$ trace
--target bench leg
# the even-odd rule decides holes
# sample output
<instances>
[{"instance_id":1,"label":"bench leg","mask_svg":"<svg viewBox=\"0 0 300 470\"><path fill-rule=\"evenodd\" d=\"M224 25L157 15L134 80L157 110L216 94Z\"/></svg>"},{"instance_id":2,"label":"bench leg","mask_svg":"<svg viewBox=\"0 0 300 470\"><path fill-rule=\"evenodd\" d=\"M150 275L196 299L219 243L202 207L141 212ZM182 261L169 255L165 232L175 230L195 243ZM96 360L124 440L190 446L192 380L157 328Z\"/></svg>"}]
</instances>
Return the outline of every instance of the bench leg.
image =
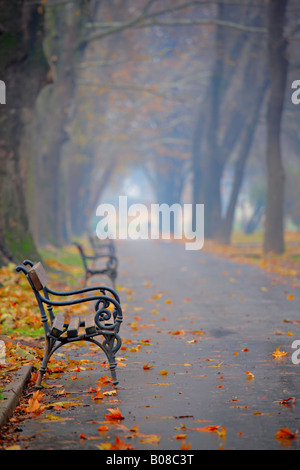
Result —
<instances>
[{"instance_id":1,"label":"bench leg","mask_svg":"<svg viewBox=\"0 0 300 470\"><path fill-rule=\"evenodd\" d=\"M109 363L109 367L111 372L112 381L113 385L117 385L119 382L117 378L116 371L117 364L115 360L115 355L113 350L114 340L117 339L113 336L108 337L110 338L105 338L105 339L102 344L93 338L90 339L90 341L96 344L103 350L106 355L107 359Z\"/></svg>"},{"instance_id":2,"label":"bench leg","mask_svg":"<svg viewBox=\"0 0 300 470\"><path fill-rule=\"evenodd\" d=\"M116 282L117 274L115 271L111 273L109 277L110 277L112 283L113 289L116 289Z\"/></svg>"},{"instance_id":3,"label":"bench leg","mask_svg":"<svg viewBox=\"0 0 300 470\"><path fill-rule=\"evenodd\" d=\"M111 336L103 342L106 350L106 354L108 359L110 371L111 371L112 381L113 385L117 385L119 383L117 377L116 372L116 368L117 364L115 359L114 348L114 342L116 338L113 336Z\"/></svg>"},{"instance_id":4,"label":"bench leg","mask_svg":"<svg viewBox=\"0 0 300 470\"><path fill-rule=\"evenodd\" d=\"M110 364L109 368L110 368L112 380L113 385L117 386L119 382L117 378L116 371L116 367L117 365L115 361L114 363Z\"/></svg>"},{"instance_id":5,"label":"bench leg","mask_svg":"<svg viewBox=\"0 0 300 470\"><path fill-rule=\"evenodd\" d=\"M41 381L42 383L42 379L47 369L47 366L50 355L50 341L48 337L45 338L44 353L43 360L39 370L38 377L36 382L35 387L39 389L42 388Z\"/></svg>"}]
</instances>

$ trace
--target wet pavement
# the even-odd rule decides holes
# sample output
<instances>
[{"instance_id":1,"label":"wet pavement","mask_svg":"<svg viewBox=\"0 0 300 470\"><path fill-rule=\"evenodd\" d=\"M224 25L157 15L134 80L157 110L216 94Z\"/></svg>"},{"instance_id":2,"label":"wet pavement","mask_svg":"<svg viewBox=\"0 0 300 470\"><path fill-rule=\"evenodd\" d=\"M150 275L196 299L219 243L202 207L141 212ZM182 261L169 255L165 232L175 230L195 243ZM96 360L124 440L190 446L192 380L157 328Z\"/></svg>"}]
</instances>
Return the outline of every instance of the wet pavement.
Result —
<instances>
[{"instance_id":1,"label":"wet pavement","mask_svg":"<svg viewBox=\"0 0 300 470\"><path fill-rule=\"evenodd\" d=\"M292 289L258 268L215 257L203 251L193 252L184 250L184 244L147 241L125 241L118 244L119 274L117 282L124 311L124 320L120 330L124 348L117 354L119 365L117 372L119 383L116 393L95 401L89 388L95 388L100 377L109 374L109 370L103 366L104 356L100 350L89 344L58 350L70 358L91 359L80 371L68 371L55 378L46 378L46 384L55 386L46 390L45 398L48 403L63 402L62 409L49 408L39 415L22 421L18 444L23 449L45 450L62 449L97 450L106 443L115 445L117 438L139 450L180 450L183 443L193 450L300 449L300 437L281 440L274 437L280 428L288 428L293 433L300 428L299 397L299 379L300 365L294 365L290 357L294 351L291 347L293 341L300 338L299 312L300 288ZM106 425L104 415L118 407L124 419ZM273 359L273 352L278 348L289 353L280 359ZM297 398L293 404L285 405L278 402L291 397ZM217 426L214 432L202 431L206 426ZM294 299L287 301L287 292L293 291ZM103 385L102 391L112 391L111 385ZM97 430L104 425L104 431Z\"/></svg>"}]
</instances>

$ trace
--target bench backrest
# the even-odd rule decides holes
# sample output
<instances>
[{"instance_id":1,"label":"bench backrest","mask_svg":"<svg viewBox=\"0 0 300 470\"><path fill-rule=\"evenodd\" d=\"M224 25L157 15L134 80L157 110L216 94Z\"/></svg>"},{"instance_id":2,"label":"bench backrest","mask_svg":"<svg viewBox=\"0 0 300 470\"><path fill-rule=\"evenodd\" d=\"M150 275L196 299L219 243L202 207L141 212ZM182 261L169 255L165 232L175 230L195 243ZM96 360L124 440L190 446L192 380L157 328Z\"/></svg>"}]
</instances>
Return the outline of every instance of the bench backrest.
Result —
<instances>
[{"instance_id":1,"label":"bench backrest","mask_svg":"<svg viewBox=\"0 0 300 470\"><path fill-rule=\"evenodd\" d=\"M48 283L49 279L40 261L33 266L31 268L28 272L28 274L33 284L35 289L38 291L42 290L46 285Z\"/></svg>"}]
</instances>

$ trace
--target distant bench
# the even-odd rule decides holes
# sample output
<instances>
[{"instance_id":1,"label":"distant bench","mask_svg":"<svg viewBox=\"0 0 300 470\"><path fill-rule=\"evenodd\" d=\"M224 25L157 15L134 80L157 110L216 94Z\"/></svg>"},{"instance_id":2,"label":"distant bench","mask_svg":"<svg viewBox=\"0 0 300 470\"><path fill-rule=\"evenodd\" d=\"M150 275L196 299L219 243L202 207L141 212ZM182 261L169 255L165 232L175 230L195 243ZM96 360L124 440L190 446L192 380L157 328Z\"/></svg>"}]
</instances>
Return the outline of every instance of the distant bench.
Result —
<instances>
[{"instance_id":1,"label":"distant bench","mask_svg":"<svg viewBox=\"0 0 300 470\"><path fill-rule=\"evenodd\" d=\"M109 365L113 384L117 386L118 382L116 374L116 366L115 355L121 346L121 339L118 333L122 319L122 311L118 294L111 288L99 286L87 287L77 290L65 292L58 292L47 287L48 277L41 263L34 264L31 260L25 260L22 265L16 266L16 271L24 273L35 295L40 311L42 324L44 328L45 340L44 357L41 365L36 383L36 388L41 388L42 379L47 369L47 365L50 358L55 351L63 345L78 341L89 341L99 346L105 352ZM58 307L69 306L89 301L93 301L95 313L91 313L82 318L73 315L68 323L63 315L59 313L55 315L53 311L53 307ZM61 297L79 295L77 299L58 301L50 300L49 295ZM104 338L102 342L94 338L100 335ZM80 295L88 293L92 292L91 296L80 297ZM46 315L44 304L46 305L47 313ZM28 270L26 266L30 266Z\"/></svg>"},{"instance_id":2,"label":"distant bench","mask_svg":"<svg viewBox=\"0 0 300 470\"><path fill-rule=\"evenodd\" d=\"M85 284L91 276L98 275L104 275L108 276L111 280L113 286L115 289L115 282L117 275L118 260L115 254L115 249L110 246L105 253L106 246L105 248L103 245L102 252L100 248L95 250L93 255L87 255L82 245L78 243L74 243L77 247L79 251L83 264L85 271ZM102 267L97 266L99 262L102 262ZM90 264L94 261L93 265Z\"/></svg>"},{"instance_id":3,"label":"distant bench","mask_svg":"<svg viewBox=\"0 0 300 470\"><path fill-rule=\"evenodd\" d=\"M113 256L116 256L116 249L114 243L112 239L108 239L108 241L100 241L97 237L93 235L89 235L89 241L92 248L95 256L102 254L109 254Z\"/></svg>"}]
</instances>

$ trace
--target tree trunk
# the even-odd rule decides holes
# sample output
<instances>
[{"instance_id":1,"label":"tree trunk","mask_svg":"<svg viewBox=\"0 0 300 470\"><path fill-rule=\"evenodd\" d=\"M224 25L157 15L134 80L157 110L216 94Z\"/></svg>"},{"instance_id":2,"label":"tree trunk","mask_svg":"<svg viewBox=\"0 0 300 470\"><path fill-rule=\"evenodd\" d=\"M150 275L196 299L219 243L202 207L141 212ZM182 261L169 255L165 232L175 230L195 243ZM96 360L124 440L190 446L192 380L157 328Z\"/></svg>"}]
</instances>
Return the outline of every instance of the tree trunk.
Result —
<instances>
[{"instance_id":1,"label":"tree trunk","mask_svg":"<svg viewBox=\"0 0 300 470\"><path fill-rule=\"evenodd\" d=\"M245 166L250 152L251 146L259 118L260 111L263 103L263 100L269 81L265 79L265 82L258 91L256 100L252 107L251 113L246 123L244 135L242 137L242 141L235 167L234 176L234 180L229 203L225 216L220 226L217 238L218 242L226 245L230 244L230 240L236 205L240 189L242 185Z\"/></svg>"},{"instance_id":2,"label":"tree trunk","mask_svg":"<svg viewBox=\"0 0 300 470\"><path fill-rule=\"evenodd\" d=\"M23 0L12 0L8 2L4 0L0 0L0 23L2 27L0 38L0 77L6 84L6 104L1 106L0 133L0 256L3 261L12 260L21 260L25 257L37 257L37 253L29 227L25 199L23 175L24 171L21 167L20 146L25 126L31 118L37 94L46 81L48 66L44 56L42 47L43 37L43 14L35 4L29 4Z\"/></svg>"},{"instance_id":3,"label":"tree trunk","mask_svg":"<svg viewBox=\"0 0 300 470\"><path fill-rule=\"evenodd\" d=\"M269 252L282 253L284 250L284 171L281 154L281 146L280 142L281 132L281 123L286 83L288 64L286 53L287 42L284 37L284 29L287 0L270 0L268 6L268 58L270 77L270 91L267 114L267 191L266 204L265 227L263 247L264 252Z\"/></svg>"},{"instance_id":4,"label":"tree trunk","mask_svg":"<svg viewBox=\"0 0 300 470\"><path fill-rule=\"evenodd\" d=\"M62 161L62 149L69 137L66 129L75 85L75 69L85 51L85 45L82 41L82 47L77 47L78 42L84 32L85 23L87 19L83 13L76 15L76 11L80 8L78 1L65 5L60 9L48 8L46 18L46 26L45 49L51 63L53 76L53 84L43 91L39 96L35 123L35 195L34 199L36 202L35 213L30 221L30 225L35 228L36 241L38 245L48 243L62 245L66 240L67 228L64 180L61 167Z\"/></svg>"}]
</instances>

